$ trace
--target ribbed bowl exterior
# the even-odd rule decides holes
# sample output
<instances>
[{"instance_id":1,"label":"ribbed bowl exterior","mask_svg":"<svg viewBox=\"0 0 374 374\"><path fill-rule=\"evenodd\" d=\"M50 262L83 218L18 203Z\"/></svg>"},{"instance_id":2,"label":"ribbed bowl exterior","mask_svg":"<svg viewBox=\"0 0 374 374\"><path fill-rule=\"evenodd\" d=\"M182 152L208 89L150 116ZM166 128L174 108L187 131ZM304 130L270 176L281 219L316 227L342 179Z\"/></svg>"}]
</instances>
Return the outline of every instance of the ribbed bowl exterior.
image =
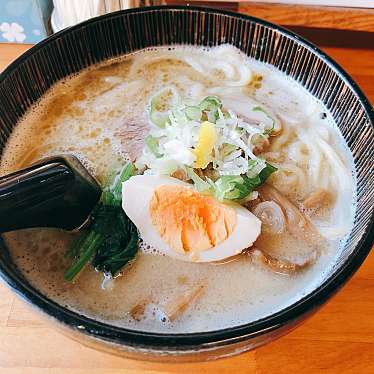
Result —
<instances>
[{"instance_id":1,"label":"ribbed bowl exterior","mask_svg":"<svg viewBox=\"0 0 374 374\"><path fill-rule=\"evenodd\" d=\"M154 7L118 12L93 19L58 33L32 48L7 68L0 77L0 151L2 151L13 128L22 115L56 82L65 77L105 60L145 48L168 45L185 44L203 46L213 46L225 43L232 44L254 59L270 64L298 82L317 98L323 102L330 111L353 154L357 181L357 208L354 228L339 259L324 283L317 289L295 304L265 319L245 325L217 331L192 334L158 334L131 331L103 324L69 311L44 297L26 281L12 263L4 244L0 252L0 272L7 283L25 299L68 327L70 332L79 332L77 336L91 344L99 345L132 357L159 360L189 360L210 359L233 354L253 348L284 333L328 299L354 272L366 257L373 243L374 167L373 163L374 145L374 113L371 105L351 78L332 60L311 44L290 32L261 20L238 14L209 9L186 7Z\"/></svg>"}]
</instances>

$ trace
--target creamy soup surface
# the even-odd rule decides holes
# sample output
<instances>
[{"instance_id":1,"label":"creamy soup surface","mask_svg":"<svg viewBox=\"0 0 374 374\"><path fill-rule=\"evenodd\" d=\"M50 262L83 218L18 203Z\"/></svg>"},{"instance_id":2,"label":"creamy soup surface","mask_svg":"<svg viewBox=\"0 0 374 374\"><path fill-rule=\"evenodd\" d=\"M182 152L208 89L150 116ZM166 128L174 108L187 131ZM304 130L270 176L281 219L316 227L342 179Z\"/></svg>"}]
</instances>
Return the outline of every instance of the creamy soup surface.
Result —
<instances>
[{"instance_id":1,"label":"creamy soup surface","mask_svg":"<svg viewBox=\"0 0 374 374\"><path fill-rule=\"evenodd\" d=\"M123 274L113 280L104 280L103 275L88 265L74 283L65 282L63 275L71 260L64 255L75 234L55 229L30 229L6 234L5 238L14 261L34 287L60 304L74 311L110 324L138 330L158 332L194 332L220 329L250 322L269 315L294 303L319 285L330 271L352 226L354 211L354 170L351 155L328 110L299 85L270 66L249 59L234 48L225 46L208 50L181 46L141 51L91 68L56 84L18 123L10 137L1 161L0 171L2 175L22 168L44 157L59 154L75 154L100 183L104 183L119 170L126 161L135 161L140 157L149 128L149 107L151 98L166 86L174 89L182 99L200 100L209 95L219 96L225 107L245 117L247 97L270 108L282 125L282 133L272 138L263 156L279 169L266 182L275 187L307 216L324 240L313 263L299 271L284 274L246 254L223 263L199 263L182 261L163 255L146 243L142 245L134 262L123 269ZM300 249L303 257L304 247L311 246L287 233L259 238L270 254L288 253L297 263ZM160 305L170 305L201 285L205 289L171 322L160 311ZM329 192L329 202L319 209L303 205L311 194L322 190ZM241 66L247 66L252 77L243 82Z\"/></svg>"}]
</instances>

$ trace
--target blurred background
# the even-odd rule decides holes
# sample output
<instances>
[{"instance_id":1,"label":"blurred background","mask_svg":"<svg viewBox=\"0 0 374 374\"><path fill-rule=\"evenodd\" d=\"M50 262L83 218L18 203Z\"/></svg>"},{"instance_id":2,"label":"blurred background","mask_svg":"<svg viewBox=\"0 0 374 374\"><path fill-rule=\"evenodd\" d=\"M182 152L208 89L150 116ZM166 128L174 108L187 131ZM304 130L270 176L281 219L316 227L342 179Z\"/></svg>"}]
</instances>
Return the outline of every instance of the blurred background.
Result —
<instances>
[{"instance_id":1,"label":"blurred background","mask_svg":"<svg viewBox=\"0 0 374 374\"><path fill-rule=\"evenodd\" d=\"M186 5L205 6L237 11L274 22L293 30L306 37L317 44L323 42L324 45L344 45L352 47L374 47L374 4L374 0L278 0L246 1L216 1L149 0L1 0L0 21L0 43L17 43L34 44L52 33L98 15L120 10L141 6L164 5Z\"/></svg>"}]
</instances>

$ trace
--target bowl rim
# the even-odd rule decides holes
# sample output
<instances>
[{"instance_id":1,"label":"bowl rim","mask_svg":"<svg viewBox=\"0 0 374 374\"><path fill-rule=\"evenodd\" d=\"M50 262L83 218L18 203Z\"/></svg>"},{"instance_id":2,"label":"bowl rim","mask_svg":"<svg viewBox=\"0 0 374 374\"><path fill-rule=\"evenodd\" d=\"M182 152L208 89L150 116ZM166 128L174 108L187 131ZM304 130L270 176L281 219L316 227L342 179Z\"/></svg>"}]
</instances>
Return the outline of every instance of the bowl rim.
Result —
<instances>
[{"instance_id":1,"label":"bowl rim","mask_svg":"<svg viewBox=\"0 0 374 374\"><path fill-rule=\"evenodd\" d=\"M371 250L374 240L374 210L366 231L355 248L343 264L313 291L294 303L277 312L255 321L240 325L217 330L188 333L159 333L138 331L115 326L95 320L68 309L61 305L51 300L30 285L13 276L11 271L0 264L0 275L10 288L30 304L59 322L90 337L125 346L139 349L143 348L152 351L160 351L167 350L184 352L189 349L209 349L220 346L241 341L270 332L300 318L325 302L346 283L360 266ZM344 69L325 53L313 44L297 34L282 27L258 18L234 12L205 7L179 5L181 6L155 6L122 10L89 19L78 24L62 30L45 39L29 49L10 64L0 75L0 84L11 74L14 69L47 44L71 32L104 19L113 18L126 14L132 14L165 11L191 11L228 16L253 22L270 28L284 35L308 49L337 73L349 87L356 96L366 112L372 127L374 128L374 110L368 99L355 82Z\"/></svg>"}]
</instances>

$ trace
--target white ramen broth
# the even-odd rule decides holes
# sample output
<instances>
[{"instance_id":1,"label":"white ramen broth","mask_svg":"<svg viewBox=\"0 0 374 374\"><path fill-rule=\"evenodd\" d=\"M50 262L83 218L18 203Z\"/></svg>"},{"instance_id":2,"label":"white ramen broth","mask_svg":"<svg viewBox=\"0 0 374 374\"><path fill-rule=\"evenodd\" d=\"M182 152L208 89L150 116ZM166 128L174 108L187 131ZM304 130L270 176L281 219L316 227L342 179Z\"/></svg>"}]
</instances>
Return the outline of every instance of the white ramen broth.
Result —
<instances>
[{"instance_id":1,"label":"white ramen broth","mask_svg":"<svg viewBox=\"0 0 374 374\"><path fill-rule=\"evenodd\" d=\"M44 157L59 154L75 154L102 184L128 160L134 161L140 156L149 127L148 112L150 99L165 86L171 87L184 99L202 100L206 96L215 95L221 99L224 106L243 117L251 116L247 112L250 103L256 102L266 106L283 123L280 135L271 138L270 145L261 155L279 169L266 182L275 187L306 215L325 239L313 264L292 274L281 274L250 255L244 255L222 264L184 262L162 255L148 243L143 243L135 261L124 269L123 275L112 280L103 280L103 274L87 266L74 284L64 281L64 272L71 262L64 255L74 234L55 229L29 229L6 234L5 239L15 262L32 285L53 300L74 311L114 325L144 331L185 333L220 329L250 322L269 315L294 303L319 285L331 269L352 226L354 210L354 181L351 155L328 110L298 84L270 66L249 59L235 48L227 46L205 49L179 46L141 51L91 68L56 84L18 123L10 137L3 155L0 170L2 175L22 168ZM271 253L286 252L297 262L310 245L287 234L276 234L260 240ZM187 294L201 285L205 286L203 292L173 321L165 320L162 307ZM329 203L317 210L313 203L302 205L314 191L329 191Z\"/></svg>"}]
</instances>

